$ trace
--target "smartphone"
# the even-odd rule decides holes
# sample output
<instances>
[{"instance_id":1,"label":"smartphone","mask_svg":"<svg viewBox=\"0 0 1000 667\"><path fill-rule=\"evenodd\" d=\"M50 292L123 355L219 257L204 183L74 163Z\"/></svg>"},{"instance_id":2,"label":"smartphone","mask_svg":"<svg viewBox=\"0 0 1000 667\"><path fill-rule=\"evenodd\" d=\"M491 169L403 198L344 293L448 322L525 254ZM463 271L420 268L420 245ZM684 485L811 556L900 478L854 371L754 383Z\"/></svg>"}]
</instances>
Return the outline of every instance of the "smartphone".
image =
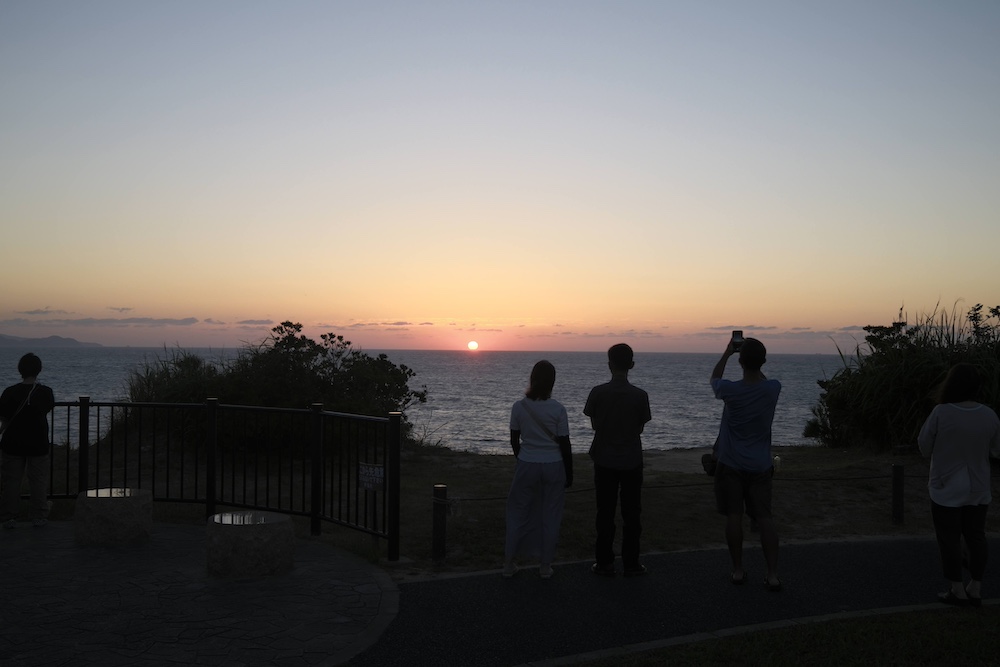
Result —
<instances>
[{"instance_id":1,"label":"smartphone","mask_svg":"<svg viewBox=\"0 0 1000 667\"><path fill-rule=\"evenodd\" d=\"M739 351L741 347L744 340L742 330L734 330L732 333L732 339L731 341L734 351Z\"/></svg>"}]
</instances>

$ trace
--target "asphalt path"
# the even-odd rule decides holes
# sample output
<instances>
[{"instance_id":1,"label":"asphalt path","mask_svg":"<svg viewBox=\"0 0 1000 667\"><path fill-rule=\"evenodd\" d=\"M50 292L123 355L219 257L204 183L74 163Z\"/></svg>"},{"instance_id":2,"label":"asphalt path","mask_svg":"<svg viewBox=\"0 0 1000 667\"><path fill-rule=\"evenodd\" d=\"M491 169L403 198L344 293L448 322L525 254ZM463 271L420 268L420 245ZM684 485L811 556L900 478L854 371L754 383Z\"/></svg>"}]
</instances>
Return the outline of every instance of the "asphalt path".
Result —
<instances>
[{"instance_id":1,"label":"asphalt path","mask_svg":"<svg viewBox=\"0 0 1000 667\"><path fill-rule=\"evenodd\" d=\"M764 563L759 547L746 550L744 562L749 573L746 585L737 586L730 583L728 553L719 549L647 555L642 560L650 571L649 576L604 578L590 572L590 562L557 565L554 578L542 581L536 569L523 570L510 580L496 572L401 583L398 613L374 645L348 663L356 667L400 665L415 666L524 665L548 661L569 662L571 656L788 620L936 603L936 593L946 590L936 545L932 538L896 538L785 545L781 546L779 571L784 590L774 594L763 587ZM989 580L989 568L983 594L987 600L997 594L998 586ZM991 553L1000 555L1000 539L990 538Z\"/></svg>"}]
</instances>

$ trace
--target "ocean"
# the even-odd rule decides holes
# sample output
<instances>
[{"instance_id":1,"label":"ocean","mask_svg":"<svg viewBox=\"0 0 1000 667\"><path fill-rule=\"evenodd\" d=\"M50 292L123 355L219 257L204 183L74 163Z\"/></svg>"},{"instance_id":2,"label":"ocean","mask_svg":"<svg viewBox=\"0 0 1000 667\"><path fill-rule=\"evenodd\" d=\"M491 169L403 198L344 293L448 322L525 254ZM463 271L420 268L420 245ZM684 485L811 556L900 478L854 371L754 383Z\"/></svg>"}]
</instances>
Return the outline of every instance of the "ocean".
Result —
<instances>
[{"instance_id":1,"label":"ocean","mask_svg":"<svg viewBox=\"0 0 1000 667\"><path fill-rule=\"evenodd\" d=\"M405 413L414 427L414 435L427 443L484 454L509 454L509 412L512 404L523 396L533 364L542 358L551 361L558 371L553 397L568 408L573 451L586 453L593 435L587 418L581 413L591 387L610 379L605 352L385 351L390 360L416 371L410 388L428 388L428 403L413 406ZM713 395L707 381L719 355L684 353L638 353L629 380L649 393L653 419L642 434L645 449L674 449L712 446L723 406ZM43 359L42 383L52 387L58 401L71 401L85 395L96 401L125 400L129 371L170 354L163 348L125 348L103 347L22 349L0 347L0 382L5 386L18 382L17 361L24 352L34 351ZM831 376L842 363L837 355L774 355L769 356L763 372L783 385L773 426L773 444L778 446L819 444L801 435L821 392L816 381ZM236 350L188 349L208 360L234 357ZM726 377L737 379L740 370L736 359L730 359ZM372 356L380 351L363 350Z\"/></svg>"}]
</instances>

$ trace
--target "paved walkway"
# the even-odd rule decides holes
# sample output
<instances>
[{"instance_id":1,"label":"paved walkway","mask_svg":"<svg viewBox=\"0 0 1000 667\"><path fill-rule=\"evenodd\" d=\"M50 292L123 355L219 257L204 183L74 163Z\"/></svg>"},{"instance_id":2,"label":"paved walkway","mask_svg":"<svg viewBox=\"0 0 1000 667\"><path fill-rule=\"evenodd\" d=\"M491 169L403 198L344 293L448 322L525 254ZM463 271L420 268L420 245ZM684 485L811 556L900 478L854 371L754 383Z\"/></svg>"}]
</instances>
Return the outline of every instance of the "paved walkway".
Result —
<instances>
[{"instance_id":1,"label":"paved walkway","mask_svg":"<svg viewBox=\"0 0 1000 667\"><path fill-rule=\"evenodd\" d=\"M349 664L358 667L377 666L557 665L687 641L717 637L752 629L778 627L818 618L841 618L875 610L939 609L935 594L945 589L935 542L930 538L903 538L792 545L782 545L780 574L786 590L773 594L763 588L763 558L758 547L744 554L750 579L743 587L730 584L728 553L722 549L647 555L642 560L652 572L647 577L606 579L590 573L590 561L556 566L554 578L541 581L535 569L523 571L507 581L495 573L400 584L400 613L375 644ZM987 575L983 593L988 598L997 596L998 584ZM989 540L993 555L1000 554L1000 538ZM978 613L969 608L952 610L958 613Z\"/></svg>"},{"instance_id":2,"label":"paved walkway","mask_svg":"<svg viewBox=\"0 0 1000 667\"><path fill-rule=\"evenodd\" d=\"M156 523L150 540L146 545L117 547L81 547L74 544L72 522L52 522L40 529L23 522L17 529L0 531L0 660L2 667L43 666L238 665L308 666L341 664L374 642L397 612L398 589L387 574L363 560L315 540L299 539L296 544L295 567L289 574L244 581L218 580L207 575L204 527Z\"/></svg>"},{"instance_id":3,"label":"paved walkway","mask_svg":"<svg viewBox=\"0 0 1000 667\"><path fill-rule=\"evenodd\" d=\"M442 577L396 584L379 568L319 541L300 538L296 545L296 568L289 574L253 580L225 581L206 574L204 528L157 523L149 544L115 548L75 546L71 522L54 522L43 528L21 527L0 532L0 666L116 665L386 665L557 665L588 657L723 635L751 627L772 627L818 617L840 617L886 608L938 607L934 600L942 585L936 547L929 537L782 546L782 572L785 591L775 594L763 590L761 553L750 548L746 559L751 580L741 588L728 583L728 557L723 549L648 555L643 560L652 572L648 577L604 579L590 574L588 562L557 565L554 578L542 581L534 568L505 581L498 572ZM995 597L998 585L988 580L983 595ZM1000 538L991 538L992 554L1000 554Z\"/></svg>"}]
</instances>

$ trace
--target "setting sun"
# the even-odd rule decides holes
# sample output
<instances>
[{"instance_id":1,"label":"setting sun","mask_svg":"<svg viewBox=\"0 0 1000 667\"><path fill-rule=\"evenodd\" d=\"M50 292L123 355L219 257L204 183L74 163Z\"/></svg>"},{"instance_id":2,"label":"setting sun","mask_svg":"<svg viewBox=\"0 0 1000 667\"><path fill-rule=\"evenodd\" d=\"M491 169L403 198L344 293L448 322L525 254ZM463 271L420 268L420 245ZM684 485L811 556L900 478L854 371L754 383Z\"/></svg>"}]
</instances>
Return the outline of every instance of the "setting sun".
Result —
<instances>
[{"instance_id":1,"label":"setting sun","mask_svg":"<svg viewBox=\"0 0 1000 667\"><path fill-rule=\"evenodd\" d=\"M467 346L469 350L477 350L479 346L479 344L475 341L470 341Z\"/></svg>"}]
</instances>

